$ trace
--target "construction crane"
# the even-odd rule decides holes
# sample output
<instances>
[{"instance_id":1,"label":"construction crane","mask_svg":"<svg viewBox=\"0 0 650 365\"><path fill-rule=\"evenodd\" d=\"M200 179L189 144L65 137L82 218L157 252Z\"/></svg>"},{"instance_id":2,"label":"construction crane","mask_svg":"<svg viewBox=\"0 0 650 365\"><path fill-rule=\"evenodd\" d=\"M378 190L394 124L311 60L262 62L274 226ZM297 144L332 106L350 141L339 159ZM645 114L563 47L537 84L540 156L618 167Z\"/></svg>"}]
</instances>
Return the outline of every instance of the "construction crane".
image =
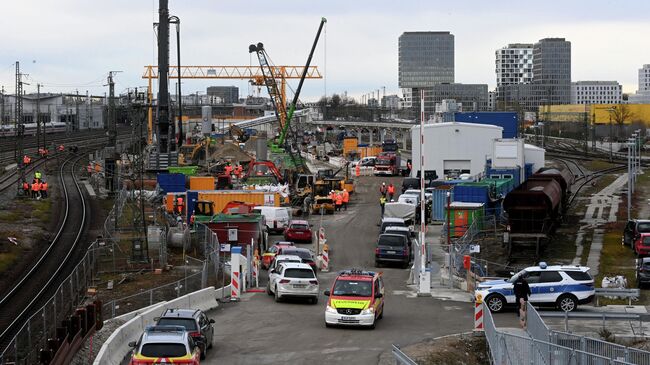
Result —
<instances>
[{"instance_id":1,"label":"construction crane","mask_svg":"<svg viewBox=\"0 0 650 365\"><path fill-rule=\"evenodd\" d=\"M289 106L289 111L286 110L286 99L281 99L273 71L273 67L268 62L268 56L262 43L249 46L249 53L255 52L258 57L262 71L263 77L275 109L277 117L280 122L281 130L280 135L275 143L271 144L271 150L274 152L282 152L286 140L286 136L290 126L291 120L297 106L299 96L311 62L312 58L323 28L327 20L323 17L320 22L318 30L301 77L292 102Z\"/></svg>"},{"instance_id":2,"label":"construction crane","mask_svg":"<svg viewBox=\"0 0 650 365\"><path fill-rule=\"evenodd\" d=\"M181 79L248 79L253 80L253 84L258 85L262 84L264 77L261 67L253 66L180 66ZM286 80L303 78L310 79L322 79L322 75L316 66L310 66L306 67L300 66L271 66L271 72L274 78L280 80L280 94L286 106ZM148 79L148 98L149 102L148 117L148 144L152 144L153 122L153 118L152 101L153 103L152 83L154 79L158 79L158 66L147 65L141 79ZM178 66L169 66L168 79L179 79Z\"/></svg>"}]
</instances>

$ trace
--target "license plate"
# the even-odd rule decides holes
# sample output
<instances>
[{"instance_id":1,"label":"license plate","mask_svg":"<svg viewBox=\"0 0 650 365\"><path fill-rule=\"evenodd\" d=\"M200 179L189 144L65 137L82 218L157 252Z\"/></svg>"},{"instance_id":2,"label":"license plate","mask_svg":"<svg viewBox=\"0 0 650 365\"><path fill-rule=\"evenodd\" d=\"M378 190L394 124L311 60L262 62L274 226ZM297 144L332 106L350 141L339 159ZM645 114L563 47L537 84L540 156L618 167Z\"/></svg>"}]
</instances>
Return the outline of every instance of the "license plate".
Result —
<instances>
[{"instance_id":1,"label":"license plate","mask_svg":"<svg viewBox=\"0 0 650 365\"><path fill-rule=\"evenodd\" d=\"M352 320L356 320L356 318L351 316L343 316L342 315L341 320L347 320L351 321Z\"/></svg>"},{"instance_id":2,"label":"license plate","mask_svg":"<svg viewBox=\"0 0 650 365\"><path fill-rule=\"evenodd\" d=\"M396 254L396 251L385 251L389 254Z\"/></svg>"},{"instance_id":3,"label":"license plate","mask_svg":"<svg viewBox=\"0 0 650 365\"><path fill-rule=\"evenodd\" d=\"M293 287L296 288L306 288L307 285L305 284L294 284Z\"/></svg>"}]
</instances>

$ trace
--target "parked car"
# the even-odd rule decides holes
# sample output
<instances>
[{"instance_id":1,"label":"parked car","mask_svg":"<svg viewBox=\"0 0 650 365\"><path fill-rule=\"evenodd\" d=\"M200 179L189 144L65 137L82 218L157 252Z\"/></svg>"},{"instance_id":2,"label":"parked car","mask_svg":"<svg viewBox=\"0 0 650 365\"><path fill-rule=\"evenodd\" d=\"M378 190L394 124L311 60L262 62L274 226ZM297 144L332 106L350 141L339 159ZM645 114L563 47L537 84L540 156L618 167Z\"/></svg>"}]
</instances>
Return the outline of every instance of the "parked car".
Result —
<instances>
[{"instance_id":1,"label":"parked car","mask_svg":"<svg viewBox=\"0 0 650 365\"><path fill-rule=\"evenodd\" d=\"M641 233L636 236L636 237L634 241L634 250L637 255L641 256L650 255L650 233Z\"/></svg>"},{"instance_id":2,"label":"parked car","mask_svg":"<svg viewBox=\"0 0 650 365\"><path fill-rule=\"evenodd\" d=\"M380 233L384 233L387 227L392 226L408 227L407 226L404 220L405 219L390 217L385 217L387 218L383 218L381 224Z\"/></svg>"},{"instance_id":3,"label":"parked car","mask_svg":"<svg viewBox=\"0 0 650 365\"><path fill-rule=\"evenodd\" d=\"M295 255L276 255L272 261L269 268L269 272L273 271L278 265L284 262L285 262L303 263L302 259L299 256Z\"/></svg>"},{"instance_id":4,"label":"parked car","mask_svg":"<svg viewBox=\"0 0 650 365\"><path fill-rule=\"evenodd\" d=\"M156 321L156 326L182 326L189 334L194 341L199 347L201 351L201 359L204 359L208 349L213 348L214 330L213 324L216 322L212 319L209 319L201 310L189 309L166 309L163 313Z\"/></svg>"},{"instance_id":5,"label":"parked car","mask_svg":"<svg viewBox=\"0 0 650 365\"><path fill-rule=\"evenodd\" d=\"M307 264L303 263L283 262L270 272L269 277L269 282L266 290L268 295L275 295L275 301L278 302L284 298L291 297L306 298L310 300L312 304L318 303L319 288L319 284L313 269Z\"/></svg>"},{"instance_id":6,"label":"parked car","mask_svg":"<svg viewBox=\"0 0 650 365\"><path fill-rule=\"evenodd\" d=\"M404 236L407 240L407 242L409 246L411 257L411 259L413 259L414 251L413 242L413 238L412 240L413 233L410 229L406 227L394 226L390 226L386 228L385 233L388 234L398 234Z\"/></svg>"},{"instance_id":7,"label":"parked car","mask_svg":"<svg viewBox=\"0 0 650 365\"><path fill-rule=\"evenodd\" d=\"M284 236L286 240L297 242L301 242L312 243L312 233L311 226L308 221L304 220L292 220L289 225L284 232Z\"/></svg>"},{"instance_id":8,"label":"parked car","mask_svg":"<svg viewBox=\"0 0 650 365\"><path fill-rule=\"evenodd\" d=\"M409 189L402 193L402 195L413 195L418 197L418 201L419 201L420 195L420 189ZM433 194L425 189L425 197L426 201L432 201Z\"/></svg>"},{"instance_id":9,"label":"parked car","mask_svg":"<svg viewBox=\"0 0 650 365\"><path fill-rule=\"evenodd\" d=\"M420 186L420 180L421 179L417 178L405 177L402 182L402 186L401 190L402 194L406 191L410 189L418 189Z\"/></svg>"},{"instance_id":10,"label":"parked car","mask_svg":"<svg viewBox=\"0 0 650 365\"><path fill-rule=\"evenodd\" d=\"M376 156L366 156L368 157L364 157L359 160L352 163L352 166L355 167L358 165L361 166L375 166Z\"/></svg>"},{"instance_id":11,"label":"parked car","mask_svg":"<svg viewBox=\"0 0 650 365\"><path fill-rule=\"evenodd\" d=\"M316 272L317 269L315 260L313 254L310 250L305 248L291 247L284 247L279 250L278 254L287 255L295 255L300 257L303 261L303 263L307 264Z\"/></svg>"},{"instance_id":12,"label":"parked car","mask_svg":"<svg viewBox=\"0 0 650 365\"><path fill-rule=\"evenodd\" d=\"M187 331L181 326L151 326L146 329L139 339L128 344L133 350L129 364L132 365L145 365L167 363L179 363L197 365L200 363L201 351L199 347L194 341Z\"/></svg>"},{"instance_id":13,"label":"parked car","mask_svg":"<svg viewBox=\"0 0 650 365\"><path fill-rule=\"evenodd\" d=\"M640 289L646 284L650 284L650 257L644 257L636 260L636 274L637 284Z\"/></svg>"},{"instance_id":14,"label":"parked car","mask_svg":"<svg viewBox=\"0 0 650 365\"><path fill-rule=\"evenodd\" d=\"M650 220L641 220L636 219L632 220L629 220L625 226L622 241L623 245L628 245L632 248L634 248L634 242L638 237L642 233L650 233Z\"/></svg>"},{"instance_id":15,"label":"parked car","mask_svg":"<svg viewBox=\"0 0 650 365\"><path fill-rule=\"evenodd\" d=\"M409 265L411 257L411 249L407 239L403 234L385 233L379 236L375 250L375 266L378 267L383 264L388 263L396 263L405 268Z\"/></svg>"},{"instance_id":16,"label":"parked car","mask_svg":"<svg viewBox=\"0 0 650 365\"><path fill-rule=\"evenodd\" d=\"M264 269L268 269L270 265L274 258L282 248L288 247L292 247L294 246L292 242L280 242L282 243L277 243L268 248L266 252L263 253L262 258L262 266Z\"/></svg>"},{"instance_id":17,"label":"parked car","mask_svg":"<svg viewBox=\"0 0 650 365\"><path fill-rule=\"evenodd\" d=\"M579 304L585 304L591 302L595 296L594 281L589 272L589 268L584 266L549 266L542 261L538 266L533 266L522 270L508 279L491 280L479 284L475 294L477 298L482 299L492 312L500 312L507 306L516 306L513 284L519 277L523 277L528 283L532 293L529 298L530 303L542 306L554 306L563 311L574 311Z\"/></svg>"},{"instance_id":18,"label":"parked car","mask_svg":"<svg viewBox=\"0 0 650 365\"><path fill-rule=\"evenodd\" d=\"M366 326L374 329L377 321L383 318L384 310L384 284L380 274L375 272L353 269L340 272L334 281L330 290L326 290L323 294L329 297L326 308L325 315L325 326L329 327L337 325L346 326Z\"/></svg>"},{"instance_id":19,"label":"parked car","mask_svg":"<svg viewBox=\"0 0 650 365\"><path fill-rule=\"evenodd\" d=\"M265 224L269 233L273 232L278 233L282 233L288 225L290 220L290 214L288 208L284 207L262 206L257 206L253 208L253 212L262 214L265 220Z\"/></svg>"}]
</instances>

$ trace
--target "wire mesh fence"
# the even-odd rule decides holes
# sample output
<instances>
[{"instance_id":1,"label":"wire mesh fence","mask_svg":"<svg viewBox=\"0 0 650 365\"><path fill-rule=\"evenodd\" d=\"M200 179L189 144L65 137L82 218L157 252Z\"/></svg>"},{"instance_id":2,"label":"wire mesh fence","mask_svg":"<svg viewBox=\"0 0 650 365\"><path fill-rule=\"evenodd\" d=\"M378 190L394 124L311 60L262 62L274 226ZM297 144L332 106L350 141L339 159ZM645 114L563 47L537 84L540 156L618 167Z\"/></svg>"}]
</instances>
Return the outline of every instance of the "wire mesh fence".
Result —
<instances>
[{"instance_id":1,"label":"wire mesh fence","mask_svg":"<svg viewBox=\"0 0 650 365\"><path fill-rule=\"evenodd\" d=\"M95 274L95 259L90 248L79 263L57 288L53 296L48 299L37 311L26 320L18 324L20 328L8 345L0 355L0 364L30 364L39 363L39 351L48 347L48 340L57 337L57 328L60 328L70 314L85 300L87 291L92 284L92 279Z\"/></svg>"}]
</instances>

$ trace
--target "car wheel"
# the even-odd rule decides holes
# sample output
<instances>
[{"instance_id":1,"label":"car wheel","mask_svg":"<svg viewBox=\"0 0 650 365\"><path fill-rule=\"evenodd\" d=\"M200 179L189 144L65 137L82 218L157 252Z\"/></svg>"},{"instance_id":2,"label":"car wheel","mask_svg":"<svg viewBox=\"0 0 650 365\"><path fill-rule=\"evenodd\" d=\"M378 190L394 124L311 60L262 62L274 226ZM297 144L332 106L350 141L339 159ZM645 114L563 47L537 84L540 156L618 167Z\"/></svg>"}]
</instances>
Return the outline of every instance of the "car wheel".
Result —
<instances>
[{"instance_id":1,"label":"car wheel","mask_svg":"<svg viewBox=\"0 0 650 365\"><path fill-rule=\"evenodd\" d=\"M277 286L275 289L275 300L276 302L280 302L281 300L281 298L278 292Z\"/></svg>"},{"instance_id":2,"label":"car wheel","mask_svg":"<svg viewBox=\"0 0 650 365\"><path fill-rule=\"evenodd\" d=\"M379 261L375 261L375 266L376 268L380 268L381 267L381 263Z\"/></svg>"},{"instance_id":3,"label":"car wheel","mask_svg":"<svg viewBox=\"0 0 650 365\"><path fill-rule=\"evenodd\" d=\"M563 295L559 297L557 301L557 305L559 309L566 312L570 312L576 309L577 307L577 300L573 295L567 294L568 295Z\"/></svg>"},{"instance_id":4,"label":"car wheel","mask_svg":"<svg viewBox=\"0 0 650 365\"><path fill-rule=\"evenodd\" d=\"M380 314L379 313L378 319L382 319L383 318L384 308L382 307Z\"/></svg>"},{"instance_id":5,"label":"car wheel","mask_svg":"<svg viewBox=\"0 0 650 365\"><path fill-rule=\"evenodd\" d=\"M212 349L213 348L214 336L214 329L212 329L212 334L211 339L208 345L208 349Z\"/></svg>"},{"instance_id":6,"label":"car wheel","mask_svg":"<svg viewBox=\"0 0 650 365\"><path fill-rule=\"evenodd\" d=\"M488 296L485 301L487 305L491 312L497 313L502 312L504 308L506 303L505 298L500 295L496 294L494 295Z\"/></svg>"},{"instance_id":7,"label":"car wheel","mask_svg":"<svg viewBox=\"0 0 650 365\"><path fill-rule=\"evenodd\" d=\"M371 325L370 324L369 328L374 330L376 327L376 318Z\"/></svg>"},{"instance_id":8,"label":"car wheel","mask_svg":"<svg viewBox=\"0 0 650 365\"><path fill-rule=\"evenodd\" d=\"M333 325L326 322L325 323L325 327L328 328L332 328L333 326Z\"/></svg>"}]
</instances>

